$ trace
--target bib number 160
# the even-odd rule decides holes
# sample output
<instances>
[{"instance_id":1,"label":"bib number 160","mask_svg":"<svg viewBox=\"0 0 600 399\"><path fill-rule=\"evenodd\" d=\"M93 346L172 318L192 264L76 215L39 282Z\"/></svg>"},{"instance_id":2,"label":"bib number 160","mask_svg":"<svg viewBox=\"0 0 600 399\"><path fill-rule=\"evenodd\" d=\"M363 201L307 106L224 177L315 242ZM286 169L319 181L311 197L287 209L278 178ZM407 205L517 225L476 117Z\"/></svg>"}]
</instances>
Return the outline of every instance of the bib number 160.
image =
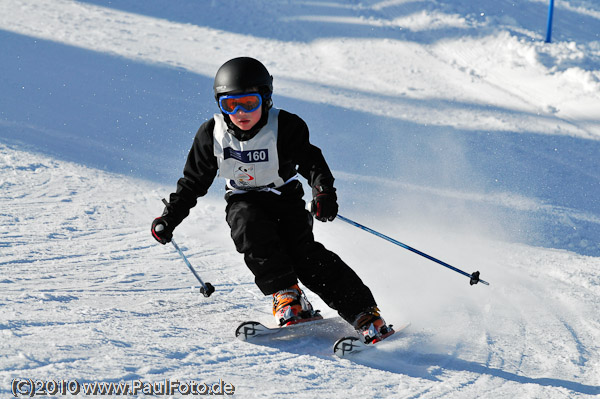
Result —
<instances>
[{"instance_id":1,"label":"bib number 160","mask_svg":"<svg viewBox=\"0 0 600 399\"><path fill-rule=\"evenodd\" d=\"M250 151L247 151L246 154L248 158L247 161L250 162L264 162L268 161L268 154L267 150L254 150Z\"/></svg>"}]
</instances>

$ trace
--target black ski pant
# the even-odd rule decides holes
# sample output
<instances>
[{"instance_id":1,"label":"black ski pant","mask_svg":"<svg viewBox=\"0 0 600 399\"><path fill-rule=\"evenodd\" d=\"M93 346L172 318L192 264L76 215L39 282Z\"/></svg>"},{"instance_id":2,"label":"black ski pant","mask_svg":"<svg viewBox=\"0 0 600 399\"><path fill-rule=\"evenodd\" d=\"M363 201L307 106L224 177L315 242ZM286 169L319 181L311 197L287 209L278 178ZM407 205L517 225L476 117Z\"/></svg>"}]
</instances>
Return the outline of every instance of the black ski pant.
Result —
<instances>
[{"instance_id":1,"label":"black ski pant","mask_svg":"<svg viewBox=\"0 0 600 399\"><path fill-rule=\"evenodd\" d=\"M310 290L316 294L329 306L338 311L341 317L352 323L357 315L376 305L372 293L352 269L334 253L315 241L312 230L313 218L305 208L301 182L292 182L285 186L281 195L270 192L251 192L227 196L226 218L231 230L231 235L238 252L244 254L245 263L254 275L257 286L266 295L291 287L299 281Z\"/></svg>"}]
</instances>

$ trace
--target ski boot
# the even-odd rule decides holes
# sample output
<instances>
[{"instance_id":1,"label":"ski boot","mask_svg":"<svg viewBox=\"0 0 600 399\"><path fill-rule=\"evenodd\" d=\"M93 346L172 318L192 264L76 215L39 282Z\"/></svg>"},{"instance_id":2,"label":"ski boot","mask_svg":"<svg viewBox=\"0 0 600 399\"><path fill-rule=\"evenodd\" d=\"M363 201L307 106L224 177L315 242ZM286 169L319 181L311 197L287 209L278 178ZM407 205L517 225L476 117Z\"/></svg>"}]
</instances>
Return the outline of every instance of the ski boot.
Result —
<instances>
[{"instance_id":1,"label":"ski boot","mask_svg":"<svg viewBox=\"0 0 600 399\"><path fill-rule=\"evenodd\" d=\"M296 283L295 285L287 289L279 291L273 294L273 314L279 326L286 326L303 322L321 319L323 318L317 309L316 312L302 291Z\"/></svg>"},{"instance_id":2,"label":"ski boot","mask_svg":"<svg viewBox=\"0 0 600 399\"><path fill-rule=\"evenodd\" d=\"M378 307L373 307L367 311L359 314L352 325L361 337L364 344L374 344L395 333L391 325L388 326L380 315Z\"/></svg>"}]
</instances>

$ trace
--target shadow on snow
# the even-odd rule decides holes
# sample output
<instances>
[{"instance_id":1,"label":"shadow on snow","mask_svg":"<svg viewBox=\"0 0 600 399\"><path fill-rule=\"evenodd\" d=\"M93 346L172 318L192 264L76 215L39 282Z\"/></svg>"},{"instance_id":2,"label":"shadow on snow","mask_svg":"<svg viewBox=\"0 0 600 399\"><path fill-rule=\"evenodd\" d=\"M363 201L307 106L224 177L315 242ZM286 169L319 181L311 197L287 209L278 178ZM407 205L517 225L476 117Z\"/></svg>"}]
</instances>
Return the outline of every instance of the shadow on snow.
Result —
<instances>
[{"instance_id":1,"label":"shadow on snow","mask_svg":"<svg viewBox=\"0 0 600 399\"><path fill-rule=\"evenodd\" d=\"M467 131L447 126L432 126L350 110L330 104L322 104L274 95L276 105L301 115L311 127L313 141L322 148L334 171L343 171L355 176L374 177L358 180L348 176L338 179L341 206L347 210L364 209L364 204L376 203L378 209L402 210L401 215L424 215L414 223L435 220L456 228L479 224L511 241L564 249L587 255L600 256L600 203L597 199L600 188L600 179L595 162L600 149L600 142L570 137L523 133ZM144 63L6 32L0 30L0 50L3 54L3 64L0 135L3 141L104 170L174 185L180 173L197 127L217 111L212 96L212 79L182 70ZM534 200L534 206L488 201L487 197L502 197L508 194ZM424 108L431 106L430 101L390 98ZM441 106L475 108L482 105L440 101ZM490 110L520 117L528 114L508 109L485 107ZM211 192L221 194L221 185L214 184ZM456 192L477 194L455 196Z\"/></svg>"}]
</instances>

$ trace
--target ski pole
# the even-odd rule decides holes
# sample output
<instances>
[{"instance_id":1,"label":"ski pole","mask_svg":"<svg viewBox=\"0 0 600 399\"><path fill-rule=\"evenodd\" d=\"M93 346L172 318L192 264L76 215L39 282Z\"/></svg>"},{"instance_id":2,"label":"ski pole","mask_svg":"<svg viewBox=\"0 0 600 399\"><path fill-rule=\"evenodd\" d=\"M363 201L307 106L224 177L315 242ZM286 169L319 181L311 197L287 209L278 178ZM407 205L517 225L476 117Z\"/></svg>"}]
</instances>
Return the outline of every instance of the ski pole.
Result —
<instances>
[{"instance_id":1,"label":"ski pole","mask_svg":"<svg viewBox=\"0 0 600 399\"><path fill-rule=\"evenodd\" d=\"M171 243L176 250L179 254L187 266L194 275L201 285L200 291L205 297L209 297L215 290L214 286L208 282L204 283L196 271L182 251L173 239L171 239ZM168 205L168 202L164 199L162 200L165 205Z\"/></svg>"},{"instance_id":2,"label":"ski pole","mask_svg":"<svg viewBox=\"0 0 600 399\"><path fill-rule=\"evenodd\" d=\"M343 221L361 229L377 236L428 259L470 278L470 286L480 282L485 285L489 285L489 283L481 279L479 270L471 274L470 274L453 266L405 244L401 242L369 228L343 216L338 214L336 217Z\"/></svg>"},{"instance_id":3,"label":"ski pole","mask_svg":"<svg viewBox=\"0 0 600 399\"><path fill-rule=\"evenodd\" d=\"M204 283L196 271L190 263L187 258L179 247L173 239L171 239L171 243L182 258L187 266L194 275L201 285L200 291L205 297L209 297L216 289L209 283Z\"/></svg>"}]
</instances>

